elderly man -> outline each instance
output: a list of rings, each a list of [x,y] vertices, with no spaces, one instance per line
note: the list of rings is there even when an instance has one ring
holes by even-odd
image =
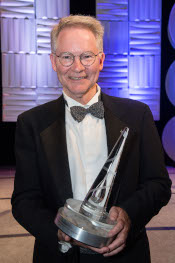
[[[146,235],[145,226],[153,216],[157,214],[162,206],[166,205],[170,197],[170,192],[171,183],[164,165],[162,149],[150,110],[147,105],[133,100],[111,97],[103,94],[97,83],[99,73],[102,69],[105,56],[103,52],[103,27],[95,18],[84,16],[71,16],[63,18],[53,29],[51,36],[52,52],[50,56],[53,69],[57,72],[58,78],[63,88],[63,95],[58,99],[30,110],[20,115],[17,122],[16,137],[16,171],[14,191],[12,198],[12,208],[13,214],[17,221],[35,237],[35,244],[33,262],[45,262],[86,262],[149,263],[150,259],[148,239]],[[121,131],[126,125],[130,130],[127,142],[118,171],[117,180],[114,184],[108,206],[111,219],[116,219],[117,223],[108,235],[114,238],[112,243],[99,249],[86,246],[72,239],[55,226],[54,221],[58,208],[64,206],[65,200],[71,197],[82,200],[101,169]],[[87,110],[84,115],[73,110],[73,106],[80,106]],[[96,109],[91,113],[89,108],[93,105]]]

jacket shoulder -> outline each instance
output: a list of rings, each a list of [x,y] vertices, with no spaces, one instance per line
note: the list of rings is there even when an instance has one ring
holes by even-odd
[[[48,126],[59,118],[59,116],[63,116],[64,108],[64,101],[61,95],[61,97],[56,100],[52,101],[46,103],[35,107],[29,110],[24,112],[18,116],[17,124],[19,120],[20,121],[38,128],[40,130],[42,130]]]
[[[126,98],[122,98],[110,96],[106,94],[103,94],[103,100],[106,105],[108,105],[108,107],[112,109],[116,109],[119,113],[122,112],[132,112],[130,113],[138,112],[142,113],[146,110],[149,110],[149,106],[146,104],[142,102]]]

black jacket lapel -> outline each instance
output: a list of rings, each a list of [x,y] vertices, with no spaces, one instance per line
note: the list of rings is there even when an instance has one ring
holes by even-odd
[[[66,138],[65,121],[65,106],[63,98],[61,97],[58,101],[59,105],[58,106],[58,112],[57,119],[48,127],[44,130],[43,130],[41,134],[41,138],[50,169],[53,176],[57,191],[57,193],[59,196],[59,200],[64,204],[66,199],[72,197],[72,190],[71,183],[69,166],[67,148]]]
[[[104,104],[105,114],[105,122],[107,138],[108,151],[108,155],[110,153],[114,145],[119,137],[121,132],[127,125],[127,124],[119,119],[109,103],[110,102],[105,99],[108,98],[105,94],[103,94],[102,99]]]
[[[117,175],[114,184],[110,199],[109,198],[108,208],[117,203],[118,198],[121,184],[122,184],[125,179],[123,175],[123,171],[129,157],[130,150],[132,149],[135,134],[136,134],[132,127],[121,118],[121,115],[124,115],[121,111],[120,107],[118,107],[117,102],[112,101],[110,97],[104,94],[102,94],[102,99],[104,104],[105,112],[105,120],[107,139],[108,150],[108,154],[110,153],[113,147],[120,135],[122,130],[126,127],[130,128],[129,129],[129,133],[125,143],[123,151],[119,165]]]

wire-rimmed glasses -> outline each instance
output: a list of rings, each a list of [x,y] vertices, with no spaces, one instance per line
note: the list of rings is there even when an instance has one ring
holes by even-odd
[[[94,63],[96,58],[98,54],[103,53],[101,52],[100,52],[96,54],[93,53],[93,52],[87,51],[89,52],[85,52],[80,55],[73,55],[72,53],[68,52],[64,52],[59,55],[53,54],[58,58],[60,62],[63,66],[67,67],[71,66],[74,62],[76,56],[78,56],[80,59],[81,64],[84,66],[90,66]]]

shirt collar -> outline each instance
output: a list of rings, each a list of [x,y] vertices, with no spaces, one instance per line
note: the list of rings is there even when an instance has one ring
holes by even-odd
[[[66,95],[64,91],[63,92],[64,99],[65,99],[67,103],[66,103],[69,109],[71,108],[69,107],[76,106],[80,106],[86,108],[90,107],[93,104],[99,101],[99,98],[101,94],[101,89],[97,83],[97,91],[96,93],[90,101],[85,105],[83,105],[80,103],[71,98],[67,95]]]

